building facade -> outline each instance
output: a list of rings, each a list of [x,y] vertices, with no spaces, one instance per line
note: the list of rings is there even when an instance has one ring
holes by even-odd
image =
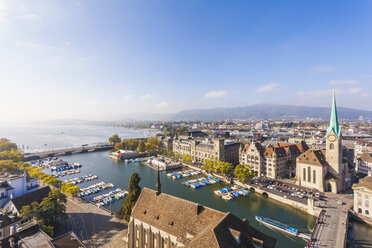
[[[372,220],[372,177],[368,176],[367,176],[360,180],[358,184],[354,184],[352,188],[353,188],[354,192],[354,210],[355,212]]]
[[[278,143],[264,147],[258,142],[254,142],[247,144],[242,150],[241,148],[239,158],[241,164],[249,165],[261,176],[276,179],[290,178],[295,177],[296,171],[296,157],[300,155],[303,152],[309,149],[305,142],[297,143],[299,144],[282,143]]]
[[[25,173],[20,175],[16,175],[0,176],[0,208],[4,206],[11,198],[20,196],[34,191],[38,189],[39,187],[37,178],[34,178],[30,177]]]
[[[190,138],[184,138],[180,137],[180,138],[173,140],[173,152],[178,154],[182,156],[185,155],[190,155],[193,161],[194,162],[202,164],[206,159],[211,158],[216,158],[221,161],[231,163],[236,166],[239,162],[239,150],[240,144],[234,141],[228,141],[222,138],[216,138],[212,140],[207,139],[203,140],[198,140]]]
[[[362,153],[358,159],[356,161],[356,169],[355,167],[356,173],[372,176],[372,153]]]
[[[327,191],[335,193],[343,192],[346,188],[347,161],[343,160],[342,140],[341,129],[338,122],[335,94],[333,92],[333,99],[331,115],[329,127],[328,126],[326,137],[326,149],[321,150],[311,149],[296,158],[296,174],[297,184],[311,189],[315,189],[323,192]]]

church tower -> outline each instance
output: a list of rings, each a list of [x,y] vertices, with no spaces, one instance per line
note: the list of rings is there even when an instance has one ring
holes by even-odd
[[[343,172],[342,153],[342,144],[341,129],[339,126],[337,112],[335,93],[333,90],[333,96],[332,107],[329,126],[327,131],[326,138],[326,160],[336,174],[339,174]]]

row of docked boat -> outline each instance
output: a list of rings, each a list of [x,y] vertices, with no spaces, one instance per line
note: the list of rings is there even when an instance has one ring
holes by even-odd
[[[80,197],[84,197],[93,194],[95,194],[105,189],[112,188],[115,186],[111,183],[106,183],[102,181],[103,182],[97,183],[95,184],[85,188],[80,189],[81,192],[77,195]]]
[[[184,182],[184,184],[191,187],[192,188],[196,189],[213,184],[215,184],[221,182],[220,179],[216,178],[214,178],[211,176],[206,176],[208,177],[204,177]]]
[[[144,162],[148,160],[148,158],[142,157],[144,158],[140,158],[126,159],[124,160],[126,164],[127,163],[133,163]]]
[[[217,195],[222,197],[223,199],[228,200],[232,200],[249,194],[249,191],[240,187],[236,185],[235,185],[231,187],[226,187],[222,189],[216,190],[213,192]]]
[[[115,189],[117,190],[110,191],[110,192],[93,198],[93,202],[95,202],[97,206],[101,207],[109,204],[115,201],[119,200],[123,198],[127,195],[128,192],[126,190],[122,190],[119,188]]]
[[[60,177],[64,177],[64,176],[76,174],[80,173],[80,170],[76,169],[73,169],[69,170],[57,172],[53,172],[55,173],[51,174],[57,178]]]
[[[193,170],[193,169],[189,170],[177,172],[169,173],[168,172],[167,176],[172,178],[173,179],[180,179],[188,177],[195,176],[201,174],[201,172]]]
[[[51,171],[55,171],[60,172],[74,169],[81,168],[82,166],[82,165],[78,163],[68,164],[69,163],[61,165],[53,166],[50,167]]]
[[[98,177],[97,175],[90,174],[88,175],[87,175],[71,179],[65,180],[63,181],[66,183],[81,184],[79,183],[88,182],[99,178]]]

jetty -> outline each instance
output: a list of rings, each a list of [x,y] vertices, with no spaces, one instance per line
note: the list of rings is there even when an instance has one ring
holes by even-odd
[[[123,190],[119,188],[115,189],[117,190],[110,191],[110,192],[93,198],[93,202],[95,202],[97,206],[101,207],[109,204],[113,202],[121,199],[125,197],[128,193],[126,190]]]
[[[83,176],[76,178],[64,180],[65,183],[69,183],[78,184],[90,181],[97,179],[98,179],[98,176],[97,175],[89,174],[90,175]]]
[[[106,183],[102,181],[102,182],[89,186],[90,187],[80,189],[80,193],[77,195],[80,197],[84,197],[89,195],[98,193],[105,189],[112,188],[115,186],[111,183]]]
[[[201,172],[193,170],[193,169],[189,170],[177,172],[169,173],[168,172],[167,176],[172,178],[173,179],[180,179],[188,177],[195,176],[201,174]]]
[[[192,188],[197,189],[202,187],[212,185],[210,184],[215,184],[221,182],[221,180],[217,178],[213,178],[212,176],[206,176],[208,177],[204,177],[188,181],[187,180],[184,184],[191,187]]]
[[[56,178],[61,177],[63,177],[67,175],[77,174],[80,173],[80,170],[76,169],[70,169],[72,170],[68,170],[59,172],[54,172],[52,175],[56,177]]]

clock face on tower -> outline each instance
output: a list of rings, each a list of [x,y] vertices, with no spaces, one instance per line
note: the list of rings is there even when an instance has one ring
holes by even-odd
[[[334,142],[336,139],[335,135],[332,134],[328,137],[329,141]]]

